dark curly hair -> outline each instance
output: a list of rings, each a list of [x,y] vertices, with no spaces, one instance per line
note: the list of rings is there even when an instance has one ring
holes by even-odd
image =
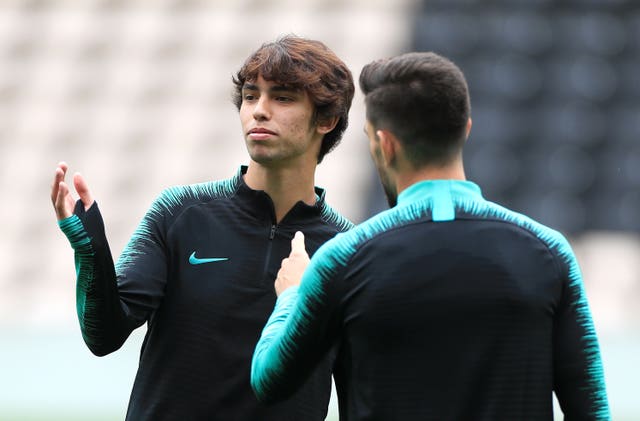
[[[325,45],[321,42],[287,34],[273,42],[265,43],[248,58],[233,79],[234,86],[233,101],[239,111],[242,103],[242,89],[246,81],[255,81],[260,75],[266,80],[281,83],[294,89],[306,90],[314,106],[314,122],[340,117],[336,127],[324,136],[318,158],[319,164],[327,153],[337,146],[348,124],[348,115],[355,90],[352,74],[345,64]]]

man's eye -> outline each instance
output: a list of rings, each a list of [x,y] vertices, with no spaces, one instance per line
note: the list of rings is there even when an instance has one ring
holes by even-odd
[[[290,102],[294,100],[290,97],[286,96],[279,96],[275,98],[277,99],[276,100],[280,102]]]
[[[243,100],[247,101],[251,101],[251,100],[255,99],[255,96],[252,94],[244,94],[243,99]]]

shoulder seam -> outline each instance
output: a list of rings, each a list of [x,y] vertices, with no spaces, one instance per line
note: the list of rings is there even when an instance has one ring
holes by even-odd
[[[340,232],[345,232],[350,230],[354,228],[355,224],[338,212],[325,202],[323,202],[321,206],[321,220],[325,223],[337,227]]]
[[[456,204],[456,210],[461,210],[467,214],[456,219],[465,220],[489,220],[501,223],[507,224],[525,232],[544,245],[555,262],[559,276],[568,275],[568,266],[560,254],[558,248],[559,244],[553,245],[554,241],[558,243],[567,241],[565,237],[559,232],[538,222],[523,214],[518,213],[492,202],[484,200],[487,210],[487,214],[476,213],[464,208],[461,203]],[[544,238],[543,233],[546,229],[548,238]]]
[[[230,179],[169,187],[163,190],[153,203],[152,207],[159,213],[165,213],[160,211],[163,207],[169,214],[174,216],[174,221],[181,214],[189,208],[215,200],[232,197],[236,194],[238,185],[235,177]],[[181,208],[179,214],[173,215],[173,211],[177,208]]]

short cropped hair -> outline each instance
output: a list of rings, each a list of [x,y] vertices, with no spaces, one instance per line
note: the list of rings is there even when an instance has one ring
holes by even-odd
[[[318,158],[319,164],[325,155],[338,145],[348,124],[348,116],[355,90],[352,74],[345,64],[322,42],[303,38],[293,35],[286,35],[273,42],[265,43],[248,58],[233,79],[234,86],[233,101],[239,111],[242,103],[242,89],[246,81],[256,81],[260,75],[266,80],[275,82],[292,88],[306,91],[315,107],[313,123],[339,117],[336,127],[324,136]]]
[[[396,135],[407,150],[408,159],[417,167],[434,164],[442,165],[451,161],[461,149],[465,141],[467,123],[470,116],[470,100],[467,83],[461,70],[448,59],[432,52],[413,52],[387,59],[377,60],[365,66],[361,72],[359,81],[360,87],[365,96],[366,117],[376,130],[387,129]]]

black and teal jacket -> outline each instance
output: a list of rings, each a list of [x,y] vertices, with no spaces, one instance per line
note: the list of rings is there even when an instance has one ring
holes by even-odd
[[[341,421],[370,420],[488,420],[553,420],[552,392],[556,394],[566,420],[607,420],[609,412],[600,353],[579,268],[569,244],[561,234],[518,214],[483,199],[479,186],[467,181],[434,180],[418,182],[401,193],[397,205],[323,245],[313,256],[299,287],[288,288],[280,297],[256,348],[252,365],[252,387],[261,401],[275,401],[289,395],[304,380],[329,349],[338,345],[335,377]]]
[[[133,330],[147,322],[147,332],[142,346],[139,364],[126,417],[130,421],[153,420],[325,420],[331,390],[331,359],[327,358],[318,364],[310,377],[295,395],[276,405],[265,405],[258,402],[249,384],[251,357],[256,343],[276,300],[273,284],[282,259],[290,253],[292,238],[297,230],[305,232],[311,253],[339,232],[349,229],[352,225],[325,203],[323,189],[315,189],[319,199],[313,207],[299,201],[280,222],[276,224],[273,203],[265,192],[252,190],[243,182],[242,174],[247,169],[243,166],[236,176],[228,180],[166,189],[152,205],[114,267],[101,216],[95,204],[85,212],[82,204],[78,203],[74,215],[59,222],[74,249],[77,275],[77,310],[83,339],[94,354],[105,355],[119,349]]]

